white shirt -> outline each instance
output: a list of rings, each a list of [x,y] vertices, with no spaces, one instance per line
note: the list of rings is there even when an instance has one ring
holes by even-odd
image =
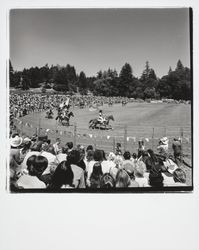
[[[35,176],[25,175],[23,175],[18,179],[17,184],[17,185],[24,188],[28,188],[32,189],[33,188],[46,188],[46,187],[45,183],[41,181]]]

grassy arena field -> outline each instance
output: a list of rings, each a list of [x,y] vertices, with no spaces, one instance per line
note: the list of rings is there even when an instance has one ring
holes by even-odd
[[[173,138],[182,136],[191,139],[191,105],[179,104],[169,104],[161,103],[157,104],[143,103],[130,103],[126,106],[122,107],[120,103],[109,107],[105,104],[102,108],[104,114],[108,115],[113,114],[115,121],[109,121],[113,128],[112,130],[103,131],[97,130],[90,130],[88,127],[88,122],[98,116],[98,110],[94,111],[91,111],[87,108],[82,109],[74,108],[73,112],[75,116],[70,119],[71,126],[68,127],[60,125],[53,119],[49,119],[45,118],[45,113],[38,113],[30,114],[22,118],[23,122],[31,124],[33,128],[24,127],[22,132],[33,133],[36,131],[36,127],[42,128],[40,133],[46,133],[46,129],[49,129],[48,135],[51,139],[61,133],[62,137],[66,137],[74,132],[74,128],[73,124],[77,124],[77,140],[81,143],[90,144],[95,138],[95,143],[102,147],[110,147],[109,144],[113,144],[113,137],[115,141],[123,143],[125,131],[125,126],[127,126],[126,131],[126,137],[130,137],[126,145],[135,143],[139,139],[143,139],[148,138],[150,142],[153,137],[153,143],[161,137],[166,136]],[[54,119],[56,116],[56,110],[54,110]],[[87,141],[86,139],[91,139]]]

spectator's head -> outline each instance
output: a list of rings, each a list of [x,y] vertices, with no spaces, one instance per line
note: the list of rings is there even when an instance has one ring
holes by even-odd
[[[131,182],[130,178],[128,174],[124,169],[119,169],[121,170],[118,170],[116,177],[116,187],[122,188],[129,187],[131,183]]]
[[[52,145],[48,145],[48,148],[47,146],[46,152],[50,153],[54,155],[55,155],[55,151],[53,146]]]
[[[90,161],[94,159],[94,151],[92,150],[88,150],[86,155],[87,161]]]
[[[106,155],[104,150],[100,150],[102,151],[102,154],[103,160],[106,160]]]
[[[111,174],[110,173],[106,173],[101,177],[100,184],[100,188],[114,188],[115,186],[115,181]]]
[[[108,156],[108,160],[110,161],[114,161],[116,157],[116,155],[112,152],[110,152]]]
[[[173,178],[175,182],[186,183],[186,174],[182,169],[178,168],[173,172]]]
[[[71,164],[76,164],[81,160],[81,156],[79,151],[77,150],[73,150],[69,152],[67,157],[67,161]]]
[[[134,173],[135,177],[141,178],[144,177],[144,173],[146,172],[146,166],[144,162],[142,161],[137,161],[135,164]]]
[[[97,161],[103,161],[103,154],[101,150],[97,150],[97,148],[94,152],[94,160]]]
[[[135,153],[132,154],[133,159],[137,159],[137,154]]]
[[[60,138],[56,138],[56,143],[59,144],[61,143],[61,139]]]
[[[49,146],[51,144],[51,140],[49,139],[47,139],[46,142]]]
[[[11,148],[17,148],[21,145],[23,141],[22,137],[21,137],[17,134],[14,135],[16,136],[12,135],[12,137],[10,139],[10,144]]]
[[[73,146],[73,142],[68,142],[67,141],[66,146],[68,149],[68,150],[72,150]]]
[[[100,186],[100,181],[103,174],[101,164],[98,162],[94,164],[92,174],[91,172],[90,181],[90,187],[93,188],[99,188]]]
[[[117,155],[114,161],[114,163],[115,163],[117,168],[122,168],[123,164],[123,157],[119,155]]]
[[[126,160],[130,160],[131,156],[130,152],[129,151],[125,151],[123,155],[124,159]]]
[[[32,152],[33,151],[37,151],[40,152],[41,151],[43,142],[41,141],[37,141],[39,142],[35,142],[31,147]]]
[[[37,176],[37,177],[41,176],[43,172],[44,172],[48,165],[48,161],[46,157],[40,155],[38,156],[30,156],[32,157],[28,158],[27,163],[27,168],[29,172],[29,175],[33,176]],[[30,158],[33,157],[35,158]]]
[[[88,145],[86,149],[86,151],[91,150],[93,150],[93,146],[92,145]]]
[[[163,187],[163,181],[164,179],[161,173],[162,172],[150,172],[149,177],[149,182],[150,186],[155,187]]]
[[[57,167],[52,177],[52,181],[49,187],[51,189],[58,189],[62,187],[64,185],[68,185],[72,187],[73,185],[73,181],[74,175],[72,170],[70,164],[66,163],[68,162],[62,161]]]

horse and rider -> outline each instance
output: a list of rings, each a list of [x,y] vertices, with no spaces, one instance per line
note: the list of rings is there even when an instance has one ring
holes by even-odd
[[[53,118],[53,111],[51,107],[49,107],[46,112],[46,118],[51,119]]]
[[[62,107],[58,107],[58,113],[56,118],[54,119],[59,120],[57,121],[63,125],[69,126],[69,122],[71,117],[74,117],[74,115],[72,111],[70,111],[70,105],[66,105],[64,106],[61,108]]]
[[[111,129],[113,128],[109,125],[109,121],[112,120],[114,121],[114,119],[113,115],[105,116],[102,111],[101,109],[99,112],[99,114],[98,118],[90,120],[89,123],[89,128],[96,129],[94,128],[103,129]]]

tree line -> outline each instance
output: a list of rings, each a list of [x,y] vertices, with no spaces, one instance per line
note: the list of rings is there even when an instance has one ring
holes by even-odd
[[[109,69],[97,72],[96,76],[92,77],[87,77],[83,71],[77,74],[75,67],[68,64],[66,66],[52,65],[50,68],[47,63],[44,67],[32,67],[28,69],[24,68],[23,71],[14,71],[10,60],[9,65],[10,87],[21,88],[24,90],[28,90],[30,88],[36,88],[41,87],[42,82],[43,89],[52,88],[55,90],[70,93],[79,93],[84,95],[88,95],[88,91],[99,96],[120,96],[139,99],[157,99],[166,98],[180,100],[190,100],[192,95],[191,86],[191,73],[189,68],[183,66],[182,62],[178,60],[175,70],[169,68],[168,73],[161,78],[157,78],[155,71],[150,66],[148,61],[146,62],[144,70],[139,78],[134,76],[132,68],[129,63],[126,62],[119,73],[115,70]]]

